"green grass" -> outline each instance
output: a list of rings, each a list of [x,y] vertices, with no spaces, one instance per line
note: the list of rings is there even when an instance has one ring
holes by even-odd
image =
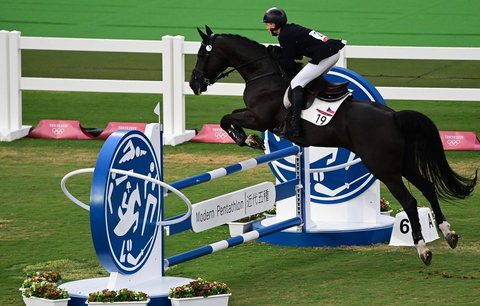
[[[352,45],[448,46],[479,47],[478,13],[480,6],[479,1],[467,1],[432,0],[420,3],[414,0],[394,1],[384,1],[346,0],[340,4],[336,2],[318,2],[310,0],[290,1],[282,0],[274,3],[265,0],[247,1],[187,1],[181,2],[170,0],[157,1],[147,0],[143,1],[125,0],[121,2],[113,2],[109,0],[85,0],[74,2],[52,1],[5,1],[0,1],[0,29],[20,31],[26,36],[109,38],[132,39],[158,39],[164,35],[183,35],[190,41],[199,39],[196,28],[208,24],[218,33],[237,33],[264,42],[272,42],[277,40],[268,35],[261,21],[264,11],[275,4],[286,10],[290,21],[315,29],[332,37],[345,39]]]
[[[442,205],[447,217],[462,237],[458,249],[450,250],[442,240],[431,244],[434,255],[432,267],[424,267],[411,247],[389,247],[383,244],[367,247],[323,248],[293,248],[274,246],[253,242],[179,265],[168,271],[167,275],[193,278],[200,277],[228,282],[233,291],[231,305],[330,305],[397,304],[397,296],[401,296],[401,304],[429,304],[433,299],[438,304],[448,305],[473,304],[480,292],[480,269],[478,233],[480,229],[478,221],[480,195],[478,189],[470,199]],[[88,213],[71,203],[61,192],[59,183],[63,175],[78,168],[93,167],[103,141],[45,140],[25,138],[11,143],[0,143],[0,177],[3,199],[0,214],[0,292],[6,299],[2,305],[11,306],[21,304],[17,288],[26,272],[52,268],[63,273],[67,281],[105,275],[96,258],[91,239]],[[159,97],[152,95],[118,95],[32,92],[24,95],[25,115],[32,124],[49,113],[64,118],[77,118],[91,126],[100,126],[110,120],[152,121],[156,120],[151,110]],[[165,148],[165,179],[170,182],[258,155],[257,151],[230,145],[187,143],[179,146]],[[444,130],[474,130],[478,133],[478,104],[469,102],[416,102],[392,101],[389,105],[395,109],[414,108],[427,114]],[[207,184],[185,189],[186,195],[196,202],[273,178],[269,169],[265,166],[243,173]],[[237,98],[200,96],[187,98],[187,123],[196,128],[203,123],[218,122],[220,115],[237,106]],[[222,226],[200,234],[184,233],[166,238],[166,257],[228,237],[228,227]],[[446,152],[453,168],[469,175],[480,166],[480,158],[478,152]],[[71,179],[69,190],[85,202],[89,202],[90,176],[85,175]],[[168,216],[183,211],[184,206],[172,197],[167,200]],[[382,186],[382,195],[387,197],[397,210],[400,206]],[[412,186],[412,191],[422,205],[426,202]],[[62,111],[57,110],[59,102],[65,106]],[[114,106],[120,103],[124,105],[120,110]],[[445,289],[449,289],[449,295],[444,295]]]
[[[480,229],[478,222],[480,194],[477,190],[470,199],[442,205],[447,217],[462,237],[458,249],[450,250],[442,240],[431,244],[434,255],[432,267],[424,267],[412,247],[393,248],[383,244],[367,247],[323,248],[292,248],[273,246],[254,242],[227,250],[173,267],[167,274],[191,278],[200,277],[228,282],[233,292],[231,305],[304,305],[429,304],[433,301],[445,305],[473,304],[480,292],[480,269],[478,233]],[[93,167],[103,141],[45,140],[25,138],[11,143],[0,143],[0,177],[3,199],[0,214],[0,292],[6,299],[2,305],[11,306],[21,304],[18,288],[25,273],[40,270],[53,269],[61,272],[67,281],[106,275],[96,258],[91,239],[88,213],[71,203],[61,192],[59,184],[63,175],[78,168]],[[111,121],[157,122],[152,110],[156,103],[162,101],[162,95],[84,93],[28,91],[23,93],[24,124],[36,125],[40,119],[77,119],[85,127],[103,128]],[[24,55],[24,76],[59,76],[68,71],[68,77],[161,79],[161,65],[147,65],[152,58],[141,59],[139,55],[111,57],[108,63],[98,54],[54,53],[33,51]],[[165,181],[170,182],[259,155],[257,151],[230,145],[188,143],[178,146],[165,148]],[[459,130],[480,132],[480,104],[472,102],[407,101],[388,101],[388,105],[396,110],[414,109],[429,115],[441,130]],[[429,86],[445,86],[451,84],[453,75],[443,62],[436,62],[444,72],[436,74],[433,64],[403,66],[385,62],[378,66],[358,61],[351,64],[378,84],[404,84],[395,76],[406,75]],[[204,123],[218,123],[222,115],[242,106],[241,97],[186,96],[187,128],[200,129]],[[210,183],[186,189],[186,195],[196,202],[260,182],[274,179],[269,169],[264,167]],[[228,237],[228,227],[222,226],[199,234],[185,233],[166,238],[166,257]],[[468,176],[480,167],[479,152],[446,152],[453,168]],[[85,202],[89,201],[90,175],[83,175],[69,181],[69,190]],[[170,196],[167,200],[167,216],[183,212],[184,205]],[[401,207],[382,185],[382,195],[388,198],[396,210]],[[415,188],[409,187],[422,205],[427,203]],[[472,70],[466,70],[474,76],[470,78],[475,85],[479,78]],[[79,64],[80,55],[90,57],[85,63]],[[188,74],[193,58],[188,58],[186,68]],[[238,81],[238,75],[228,80]]]
[[[367,247],[319,248],[280,247],[253,242],[181,264],[168,271],[167,275],[193,278],[200,277],[228,282],[233,292],[231,305],[338,305],[430,304],[433,299],[440,305],[473,305],[480,292],[480,274],[478,254],[480,247],[478,240],[478,219],[480,194],[477,190],[471,198],[442,206],[451,223],[461,236],[461,242],[457,250],[450,250],[442,240],[430,244],[434,253],[433,266],[424,267],[412,247],[389,247],[383,244]],[[0,176],[3,198],[0,216],[0,273],[2,279],[0,292],[6,299],[2,305],[20,305],[20,297],[17,289],[25,272],[49,269],[60,271],[67,281],[104,275],[95,255],[91,239],[88,213],[71,203],[60,191],[59,184],[61,177],[71,170],[93,166],[102,141],[66,141],[23,139],[12,143],[0,143]],[[166,148],[165,174],[167,182],[192,175],[253,156],[259,153],[229,145],[188,144]],[[268,168],[264,166],[252,171],[238,174],[209,184],[189,188],[184,191],[194,202],[273,178]],[[166,257],[228,237],[228,227],[222,226],[199,234],[186,232],[166,238]],[[470,173],[480,166],[477,152],[448,152],[448,157],[454,167]],[[68,189],[82,200],[88,202],[90,176],[85,175],[71,180]],[[174,214],[184,209],[171,200],[167,205],[169,214]],[[206,158],[211,161],[201,165],[197,162]],[[395,209],[399,208],[398,203],[392,201]],[[391,199],[387,192],[382,192],[384,196]],[[450,294],[443,295],[447,288]]]
[[[382,244],[366,247],[314,248],[281,247],[253,242],[178,265],[167,272],[168,276],[199,277],[227,282],[232,289],[231,305],[477,305],[480,294],[479,192],[478,187],[471,198],[453,203],[442,203],[443,212],[461,236],[459,247],[453,251],[441,240],[430,243],[434,255],[432,266],[424,267],[412,247],[392,247]],[[69,281],[106,275],[96,257],[91,238],[88,213],[69,201],[60,190],[60,180],[66,173],[79,168],[93,167],[103,141],[25,139],[9,143],[0,142],[0,177],[2,198],[0,213],[0,290],[3,306],[17,306],[22,304],[18,289],[26,272],[56,269]],[[195,27],[208,23],[218,32],[236,33],[264,42],[276,42],[265,31],[259,20],[264,10],[273,4],[267,1],[233,2],[126,1],[115,3],[108,0],[86,0],[73,3],[54,1],[0,1],[0,29],[19,30],[26,36],[144,39],[158,39],[163,35],[184,35],[188,41],[199,40]],[[279,2],[288,12],[291,20],[317,29],[333,37],[346,39],[353,45],[480,46],[477,14],[480,2],[436,0],[421,3],[411,0],[400,2],[352,1],[319,4],[314,1]],[[23,93],[23,124],[36,125],[40,119],[79,119],[83,127],[104,128],[110,121],[156,122],[157,118],[152,111],[157,102],[162,102],[162,95],[83,93],[27,91]],[[161,55],[80,52],[24,51],[22,55],[22,76],[38,77],[161,80]],[[479,63],[470,61],[416,61],[348,60],[349,67],[364,75],[377,86],[480,87]],[[169,182],[259,155],[257,151],[230,145],[188,143],[165,149],[165,180]],[[429,115],[441,130],[458,130],[480,132],[480,104],[475,102],[405,101],[388,101],[388,105],[396,110],[414,109]],[[186,96],[187,128],[198,129],[205,123],[218,123],[222,115],[242,106],[241,97]],[[194,202],[274,178],[266,165],[257,169],[184,190]],[[221,226],[199,234],[187,232],[166,238],[166,257],[228,237],[228,227]],[[480,167],[479,152],[446,152],[452,168],[467,176]],[[84,175],[70,179],[68,186],[70,191],[84,202],[89,202],[91,175]],[[173,215],[185,209],[173,196],[167,199],[167,215]],[[397,210],[400,206],[382,185],[382,193]],[[189,76],[195,58],[187,55],[186,72]],[[417,190],[409,187],[422,205],[426,202]],[[234,74],[226,81],[239,81],[239,76]]]

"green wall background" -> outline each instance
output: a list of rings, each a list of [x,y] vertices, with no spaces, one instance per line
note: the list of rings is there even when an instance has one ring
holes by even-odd
[[[444,46],[480,47],[480,0],[436,0],[420,1],[364,0],[318,1],[310,0],[288,1],[282,0],[274,1],[256,0],[238,1],[188,0],[184,1],[162,0],[124,0],[120,1],[102,0],[44,0],[40,1],[28,0],[0,0],[0,29],[21,31],[23,36],[106,38],[129,39],[157,39],[164,35],[184,35],[188,41],[199,40],[195,27],[209,24],[217,33],[235,33],[263,42],[272,42],[276,40],[267,34],[261,21],[264,11],[273,5],[286,9],[290,21],[313,28],[332,37],[345,39],[352,45]]]

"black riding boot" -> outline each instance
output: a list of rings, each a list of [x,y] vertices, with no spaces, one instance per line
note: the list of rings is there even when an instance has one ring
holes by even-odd
[[[305,102],[304,97],[304,90],[301,86],[297,86],[292,90],[291,101],[292,104],[291,109],[291,114],[289,123],[289,129],[287,129],[287,134],[294,137],[299,137],[301,130],[301,117],[300,119],[302,109]]]

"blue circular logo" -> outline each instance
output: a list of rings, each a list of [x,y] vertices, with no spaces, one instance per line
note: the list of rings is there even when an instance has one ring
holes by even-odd
[[[326,172],[318,172],[310,174],[310,196],[311,203],[322,204],[335,204],[344,202],[354,198],[361,194],[375,182],[375,178],[361,162],[337,170]],[[339,82],[350,81],[349,89],[353,90],[353,97],[358,100],[376,102],[385,104],[384,100],[374,86],[362,77],[354,72],[345,68],[333,67],[327,75],[327,79],[332,82]],[[342,165],[349,164],[359,159],[354,153],[342,148],[309,147],[310,165],[311,169],[327,168]],[[269,164],[272,171],[279,182],[285,182],[295,178],[295,157],[291,156],[286,158],[278,160]],[[269,131],[264,134],[266,145],[266,153],[273,152],[293,145],[290,141],[280,138]]]
[[[150,255],[158,230],[157,223],[161,217],[160,187],[146,180],[131,176],[126,173],[116,173],[117,170],[135,173],[156,179],[161,179],[158,162],[153,147],[144,134],[137,131],[119,131],[109,137],[102,148],[97,161],[92,181],[90,214],[92,234],[97,257],[108,272],[118,271],[124,274],[131,274],[139,270]]]

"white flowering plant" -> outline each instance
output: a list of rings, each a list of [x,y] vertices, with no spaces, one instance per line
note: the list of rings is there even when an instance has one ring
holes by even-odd
[[[53,272],[37,272],[26,277],[22,284],[21,290],[23,295],[26,297],[35,297],[47,299],[52,300],[65,299],[69,298],[69,293],[65,290],[57,286],[61,283],[61,277],[59,273]]]
[[[380,211],[384,212],[388,212],[388,211],[392,210],[392,209],[388,200],[387,200],[383,197],[381,197],[380,202]]]
[[[216,295],[226,294],[230,293],[230,289],[226,283],[216,282],[210,282],[201,278],[197,278],[199,279],[192,281],[188,284],[181,286],[170,288],[169,295],[170,298],[181,298],[202,297],[206,297]]]
[[[89,302],[111,302],[109,303],[118,302],[144,301],[148,301],[148,296],[146,293],[139,291],[135,291],[131,290],[124,288],[117,291],[116,290],[104,289],[105,290],[90,293],[87,300]]]

